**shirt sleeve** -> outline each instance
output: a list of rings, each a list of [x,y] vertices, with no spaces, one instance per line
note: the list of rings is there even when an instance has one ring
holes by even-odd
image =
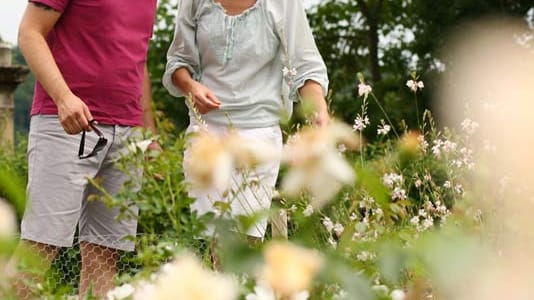
[[[184,67],[190,72],[193,78],[198,80],[200,74],[199,61],[199,52],[195,41],[196,31],[196,9],[198,5],[198,1],[194,0],[180,0],[178,3],[178,8],[176,17],[174,38],[167,53],[167,60],[166,69],[163,76],[163,84],[170,94],[176,97],[185,96],[173,83],[172,78],[173,73],[178,69]]]
[[[298,99],[297,95],[298,89],[302,87],[307,80],[313,80],[321,85],[323,92],[323,96],[326,97],[328,90],[328,78],[326,66],[318,50],[310,28],[302,0],[285,0],[279,2],[283,3],[282,11],[278,12],[283,14],[278,19],[277,31],[285,52],[285,66],[291,71],[293,69],[297,72],[292,79],[289,94],[290,98],[294,100]]]
[[[28,2],[32,3],[36,3],[41,4],[48,6],[57,11],[62,12],[65,10],[70,1],[71,0],[29,0]]]

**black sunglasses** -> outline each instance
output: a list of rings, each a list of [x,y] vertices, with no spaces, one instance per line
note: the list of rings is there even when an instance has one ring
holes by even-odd
[[[85,159],[94,156],[105,147],[107,143],[107,139],[105,138],[103,134],[94,124],[95,120],[90,120],[89,125],[92,129],[98,136],[98,140],[95,146],[91,152],[89,154],[85,155],[84,156],[85,139],[86,133],[85,129],[82,133],[82,136],[79,149],[78,154],[79,159]]]

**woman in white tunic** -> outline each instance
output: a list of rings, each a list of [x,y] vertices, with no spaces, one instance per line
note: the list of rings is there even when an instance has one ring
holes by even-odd
[[[330,121],[324,98],[327,92],[328,79],[325,65],[316,47],[301,0],[179,0],[174,39],[168,53],[168,61],[162,83],[174,97],[190,95],[196,108],[200,112],[209,132],[224,135],[230,127],[236,129],[242,137],[251,142],[271,142],[279,152],[282,148],[282,135],[279,125],[281,113],[291,114],[293,101],[300,99],[309,99],[317,110],[313,122],[320,126]],[[250,215],[269,208],[279,169],[279,160],[258,167],[247,176],[242,176],[236,171],[231,192],[212,190],[189,189],[190,195],[196,199],[191,208],[201,214],[216,211],[213,204],[217,201],[229,201],[233,215]],[[247,231],[248,236],[263,238],[268,220],[263,218]],[[194,113],[190,107],[190,125],[187,132],[194,132],[199,130]],[[183,160],[188,160],[188,149]],[[188,176],[185,168],[186,181]]]

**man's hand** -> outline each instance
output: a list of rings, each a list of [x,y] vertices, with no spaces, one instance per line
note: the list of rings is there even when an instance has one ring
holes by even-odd
[[[65,131],[69,134],[75,134],[79,133],[83,130],[90,131],[89,121],[93,120],[92,115],[87,106],[82,100],[73,94],[68,94],[67,96],[57,100],[56,101],[58,109],[58,116],[59,120]]]
[[[92,116],[87,107],[82,101],[71,92],[58,67],[47,43],[46,38],[61,16],[61,12],[57,11],[40,3],[35,3],[30,1],[28,4],[19,28],[18,45],[36,78],[42,85],[48,94],[54,101],[58,109],[58,117],[65,131],[70,134],[75,134],[85,130],[90,130],[89,121],[92,120]]]

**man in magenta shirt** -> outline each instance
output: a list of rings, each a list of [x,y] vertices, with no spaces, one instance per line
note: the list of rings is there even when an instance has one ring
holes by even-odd
[[[84,296],[91,285],[94,296],[102,297],[113,286],[118,250],[134,250],[134,243],[124,237],[136,235],[137,220],[116,220],[118,208],[109,209],[100,201],[87,201],[88,196],[99,193],[88,182],[87,178],[97,178],[108,193],[116,194],[127,180],[140,181],[141,169],[126,175],[113,164],[119,156],[129,149],[129,140],[140,135],[136,128],[144,127],[155,134],[155,126],[151,110],[151,97],[149,78],[146,62],[148,45],[153,29],[157,0],[30,0],[19,28],[19,46],[37,80],[32,108],[28,150],[29,177],[28,188],[28,203],[21,227],[22,244],[40,252],[50,262],[56,256],[60,248],[72,246],[77,226],[82,258],[79,295]],[[32,298],[23,281],[29,277],[19,274],[16,286],[20,299]],[[148,147],[158,149],[158,145],[154,143]],[[137,215],[137,207],[132,210]]]

